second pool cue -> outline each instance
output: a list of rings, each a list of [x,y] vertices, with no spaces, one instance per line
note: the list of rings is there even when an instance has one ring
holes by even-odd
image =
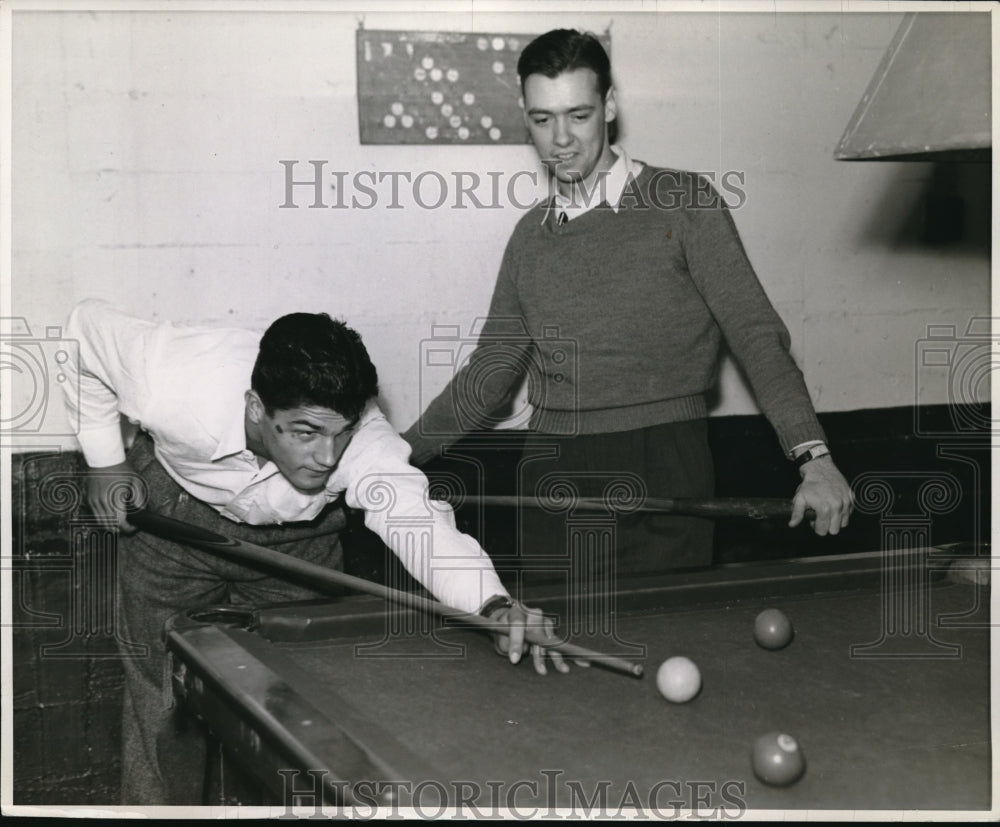
[[[774,498],[645,498],[638,502],[609,500],[599,497],[531,497],[511,495],[442,495],[435,497],[456,506],[480,504],[486,506],[521,507],[554,511],[569,510],[632,513],[650,513],[711,518],[787,519],[791,517],[793,507],[791,501]],[[808,508],[804,517],[812,520],[816,514]]]

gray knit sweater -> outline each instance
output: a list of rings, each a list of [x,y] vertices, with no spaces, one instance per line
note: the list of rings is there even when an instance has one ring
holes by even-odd
[[[620,431],[706,416],[705,393],[715,384],[723,338],[740,365],[760,407],[775,428],[784,450],[809,440],[824,438],[801,374],[789,352],[789,333],[765,294],[746,255],[728,209],[709,182],[688,172],[646,166],[625,191],[616,214],[605,202],[565,224],[548,204],[531,209],[518,223],[506,248],[486,323],[470,360],[404,436],[414,448],[413,460],[419,464],[467,431],[492,425],[528,372],[533,430],[562,434]]]

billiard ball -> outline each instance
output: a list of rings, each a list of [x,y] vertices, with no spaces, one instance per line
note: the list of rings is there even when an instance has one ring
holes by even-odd
[[[794,634],[792,624],[784,613],[777,609],[772,608],[761,611],[754,622],[754,638],[758,645],[766,649],[773,650],[781,649],[791,641]]]
[[[759,737],[755,742],[752,755],[752,765],[754,773],[761,781],[774,786],[787,786],[796,782],[805,772],[805,757],[795,738],[787,734],[775,732],[770,732]]]
[[[698,668],[688,657],[678,656],[669,658],[661,664],[657,672],[656,682],[658,690],[668,700],[674,703],[685,703],[697,695],[701,687],[701,676]]]

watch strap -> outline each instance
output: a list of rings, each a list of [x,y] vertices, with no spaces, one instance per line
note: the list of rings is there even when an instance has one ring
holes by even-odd
[[[821,443],[811,447],[796,457],[795,460],[796,465],[801,468],[802,466],[811,461],[831,454],[829,447],[825,444]]]
[[[499,610],[512,607],[514,605],[513,601],[509,596],[503,595],[497,595],[487,600],[479,610],[478,614],[484,617],[488,617]]]

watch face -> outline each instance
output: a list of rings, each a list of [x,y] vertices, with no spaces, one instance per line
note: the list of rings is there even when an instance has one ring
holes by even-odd
[[[484,605],[480,611],[481,616],[487,617],[502,609],[506,609],[513,606],[513,601],[508,597],[502,596],[498,596],[488,601]]]
[[[828,448],[825,444],[815,446],[809,449],[799,456],[796,461],[800,466],[810,461],[821,457],[831,455]]]

